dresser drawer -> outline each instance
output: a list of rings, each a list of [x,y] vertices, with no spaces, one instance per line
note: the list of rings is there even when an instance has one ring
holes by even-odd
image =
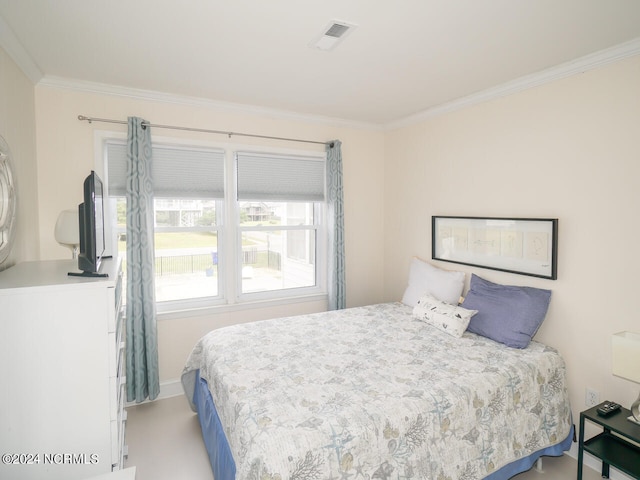
[[[118,372],[122,372],[122,363],[124,360],[124,355],[125,343],[123,338],[124,332],[123,333],[123,327],[115,331],[108,334],[109,373],[109,377],[113,377],[118,376]]]
[[[120,349],[118,370],[117,375],[109,377],[110,407],[110,413],[109,417],[113,420],[117,418],[118,413],[123,407],[126,401],[125,395],[126,389],[126,378],[124,375],[124,344],[122,344],[122,348]]]
[[[116,332],[120,326],[124,313],[122,288],[123,278],[123,274],[121,270],[118,270],[117,279],[115,286],[109,289],[112,296],[109,302],[108,327],[108,332]]]
[[[118,398],[120,399],[116,417],[111,420],[111,447],[112,469],[117,470],[123,467],[125,452],[125,448],[124,444],[127,413],[124,408],[125,400],[125,387],[126,381],[123,376],[118,394]]]

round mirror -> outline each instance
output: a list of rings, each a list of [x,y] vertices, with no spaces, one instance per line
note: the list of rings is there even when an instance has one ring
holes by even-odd
[[[15,238],[16,208],[17,201],[16,192],[15,178],[12,171],[11,162],[11,154],[8,145],[2,136],[0,136],[0,265],[4,262],[10,253]]]

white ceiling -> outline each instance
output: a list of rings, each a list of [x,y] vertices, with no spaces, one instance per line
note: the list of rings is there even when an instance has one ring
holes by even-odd
[[[459,99],[597,52],[640,39],[640,0],[210,0],[0,0],[0,43],[13,57],[20,56],[19,64],[31,66],[29,74],[33,80],[63,79],[111,85],[374,125],[386,125]],[[308,46],[333,19],[357,24],[357,28],[331,52],[313,49]]]

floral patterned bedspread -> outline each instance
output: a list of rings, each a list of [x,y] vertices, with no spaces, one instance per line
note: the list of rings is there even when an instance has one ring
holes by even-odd
[[[236,464],[236,479],[386,479],[409,478],[432,479],[479,479],[517,459],[565,440],[571,429],[571,417],[564,361],[554,349],[534,341],[525,350],[513,349],[468,332],[458,339],[412,317],[412,309],[398,302],[231,326],[210,332],[198,342],[188,360],[182,376],[186,394],[192,402],[194,378],[198,370],[208,384]]]

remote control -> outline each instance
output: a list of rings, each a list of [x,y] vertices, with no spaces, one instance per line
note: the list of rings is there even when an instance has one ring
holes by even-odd
[[[610,415],[620,410],[621,406],[614,402],[606,401],[598,407],[597,411],[598,415],[605,417]]]

